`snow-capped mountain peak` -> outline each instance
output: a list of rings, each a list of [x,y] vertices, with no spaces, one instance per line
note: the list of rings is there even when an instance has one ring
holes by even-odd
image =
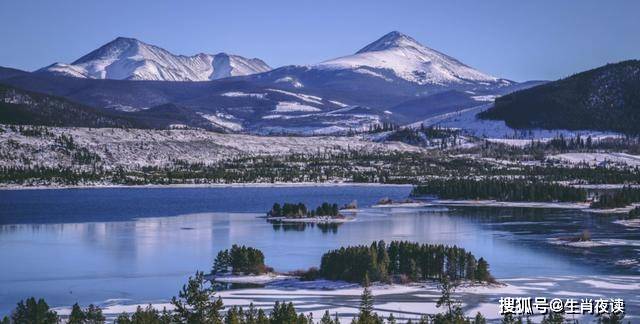
[[[133,38],[119,37],[70,64],[57,63],[44,68],[38,72],[59,74],[76,77],[102,79],[154,80],[163,81],[204,81],[234,76],[248,75],[272,70],[262,59],[250,59],[239,56],[222,53],[213,55],[202,53],[191,56],[175,55],[168,51],[159,47],[145,43]]]
[[[413,47],[418,48],[423,46],[418,42],[412,38],[400,32],[396,31],[392,31],[374,42],[366,46],[357,52],[355,53],[358,54],[369,52],[380,51],[389,49],[395,47]]]
[[[442,85],[484,83],[494,83],[504,81],[495,77],[485,74],[466,65],[452,57],[422,45],[414,39],[399,32],[395,31],[385,35],[361,49],[353,55],[346,56],[323,62],[314,66],[315,68],[330,69],[347,69],[371,73],[371,69],[391,70],[395,75],[405,80],[423,85],[429,84]]]

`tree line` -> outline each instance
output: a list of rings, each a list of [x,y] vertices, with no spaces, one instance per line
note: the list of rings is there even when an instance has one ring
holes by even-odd
[[[460,143],[459,139],[460,131],[445,128],[429,126],[428,128],[423,125],[417,128],[406,127],[395,130],[389,134],[386,138],[387,141],[397,141],[413,145],[425,145],[432,146],[437,145],[442,149],[455,146]]]
[[[284,203],[282,206],[278,203],[274,203],[273,207],[267,213],[267,217],[270,217],[302,218],[320,216],[330,216],[334,217],[339,215],[339,209],[336,203],[331,204],[324,202],[315,209],[308,209],[304,203]]]
[[[640,217],[640,207],[636,207],[630,211],[628,215],[629,217],[633,219],[638,218]]]
[[[489,179],[483,179],[479,180],[471,179],[433,179],[414,187],[411,194],[415,196],[433,195],[443,199],[478,199],[508,201],[540,201],[549,202],[553,201],[570,202],[585,201],[587,198],[587,192],[583,189],[547,182],[519,180]]]
[[[626,186],[621,189],[611,192],[607,192],[599,194],[596,198],[591,204],[591,208],[601,209],[627,207],[633,203],[640,202],[640,189],[636,188],[633,188],[629,186]]]
[[[144,307],[138,306],[134,314],[122,313],[116,317],[113,324],[264,324],[340,324],[339,314],[330,314],[328,309],[317,322],[311,313],[298,313],[293,303],[276,301],[269,312],[262,308],[256,308],[252,302],[247,308],[233,306],[225,310],[223,301],[220,297],[216,298],[213,286],[207,284],[202,273],[198,272],[194,277],[190,277],[187,284],[183,286],[177,297],[172,297],[171,304],[174,308],[171,312],[164,308],[160,312],[151,305]],[[479,312],[473,317],[466,317],[459,302],[453,295],[458,283],[445,277],[440,284],[440,296],[436,303],[436,307],[443,309],[443,313],[425,314],[415,319],[407,319],[406,324],[486,324],[488,320]],[[3,318],[0,324],[57,324],[64,321],[43,299],[36,300],[32,297],[24,301],[20,301],[10,315]],[[351,324],[398,324],[393,312],[386,318],[376,313],[374,307],[374,297],[366,277],[364,287],[361,295],[357,314],[352,318]],[[107,320],[99,307],[92,305],[83,310],[76,302],[65,322],[71,324],[104,324]],[[567,324],[564,313],[551,312],[543,316],[541,324]],[[623,324],[624,314],[611,314],[598,317],[597,324]],[[501,320],[502,324],[517,324],[532,323],[530,318],[517,317],[512,314],[505,314]],[[571,320],[571,323],[578,324],[578,320]]]
[[[437,151],[428,153],[387,151],[383,152],[363,152],[352,150],[344,152],[320,152],[312,154],[293,154],[282,156],[254,156],[233,158],[211,164],[189,162],[173,158],[167,166],[147,166],[138,168],[109,165],[90,149],[79,145],[74,140],[74,149],[70,150],[56,142],[51,143],[71,157],[73,164],[47,167],[40,165],[38,161],[19,153],[21,144],[9,139],[4,145],[0,145],[0,159],[6,161],[20,161],[20,165],[0,166],[0,182],[15,184],[45,184],[49,183],[73,185],[99,182],[128,185],[162,184],[202,184],[221,183],[324,182],[337,180],[358,183],[419,183],[431,178],[444,176],[458,178],[473,176],[482,177],[520,177],[525,176],[549,182],[556,181],[568,181],[592,183],[640,183],[640,168],[625,168],[580,166],[572,167],[548,165],[520,165],[507,168],[484,161],[461,157],[443,155]],[[491,144],[491,149],[479,151],[484,156],[493,151],[501,159],[522,159],[526,152],[502,153],[505,147]]]
[[[139,305],[133,314],[123,312],[114,320],[114,324],[311,324],[315,323],[326,324],[341,324],[338,313],[331,315],[327,309],[318,322],[311,313],[298,313],[293,303],[276,301],[270,312],[256,307],[252,303],[246,308],[235,306],[226,309],[222,299],[215,296],[214,286],[207,283],[203,272],[197,272],[171,300],[172,311],[163,308],[161,312],[150,305],[144,308]],[[440,296],[435,305],[444,311],[436,314],[425,314],[414,320],[419,324],[486,324],[486,318],[479,312],[473,317],[466,317],[459,302],[453,296],[458,283],[444,276],[440,284]],[[44,300],[31,297],[18,303],[10,316],[5,316],[0,322],[2,324],[57,324],[63,322],[61,318]],[[365,276],[358,312],[352,319],[351,324],[396,324],[397,320],[392,312],[386,319],[375,312],[373,295],[370,288],[368,277]],[[107,321],[100,307],[93,305],[83,309],[76,303],[66,321],[70,324],[103,324]],[[551,312],[543,317],[541,324],[566,324],[564,314]],[[623,324],[624,314],[611,314],[598,317],[598,324]],[[505,314],[501,320],[502,324],[515,324],[532,323],[530,318],[515,317],[511,314]],[[408,319],[406,323],[414,323],[413,319]],[[578,320],[573,320],[574,324],[578,324]]]
[[[442,245],[422,244],[404,241],[393,241],[387,245],[383,240],[367,246],[365,245],[345,247],[327,252],[322,256],[319,276],[331,280],[341,280],[362,283],[367,279],[386,282],[397,281],[440,280],[445,277],[455,280],[467,279],[486,282],[493,281],[488,264],[483,258],[477,259],[473,255],[462,248]]]

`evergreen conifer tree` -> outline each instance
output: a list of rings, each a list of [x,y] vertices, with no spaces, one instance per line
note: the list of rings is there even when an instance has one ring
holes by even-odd
[[[486,320],[483,315],[479,312],[478,312],[474,318],[473,320],[473,324],[486,324]]]
[[[541,322],[541,324],[563,324],[564,322],[564,314],[559,312],[550,312],[550,313],[544,316]]]
[[[98,307],[92,304],[90,304],[84,313],[85,313],[86,318],[84,323],[87,324],[104,324],[106,319],[102,312],[102,310]]]
[[[320,321],[320,324],[334,324],[334,322],[328,310],[326,310],[323,316]]]
[[[84,312],[81,308],[78,303],[75,303],[72,307],[72,309],[68,319],[68,324],[83,324],[86,317],[85,313]]]
[[[179,298],[173,297],[171,303],[175,308],[174,312],[175,320],[181,323],[192,324],[200,323],[203,324],[222,324],[222,319],[220,312],[224,307],[221,299],[214,300],[215,292],[211,286],[207,287],[204,282],[204,274],[201,272],[196,272],[195,277],[190,277],[188,282],[179,293]]]
[[[49,309],[48,304],[41,298],[37,302],[33,296],[24,301],[20,301],[11,316],[11,321],[14,323],[45,324],[57,324],[60,320],[56,312]]]

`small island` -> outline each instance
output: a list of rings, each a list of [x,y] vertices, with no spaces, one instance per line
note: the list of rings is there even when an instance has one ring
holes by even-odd
[[[420,207],[429,206],[430,204],[422,202],[409,198],[398,200],[394,200],[388,197],[384,197],[379,199],[377,203],[371,207],[377,208],[386,207]]]
[[[482,257],[478,259],[472,254],[464,249],[456,246],[426,244],[404,241],[393,241],[388,244],[382,241],[367,245],[345,247],[327,252],[322,256],[320,268],[317,272],[319,277],[330,280],[340,280],[362,284],[368,279],[388,283],[397,283],[404,284],[414,282],[433,280],[439,281],[446,277],[455,281],[462,280],[491,283],[495,282],[489,271],[489,265]]]
[[[228,274],[245,274],[260,275],[272,271],[272,269],[266,266],[264,262],[264,256],[263,252],[255,248],[243,246],[234,245],[230,249],[219,251],[214,261],[212,272],[213,275]]]
[[[482,256],[478,259],[471,253],[460,247],[435,244],[423,244],[406,241],[393,241],[387,244],[382,240],[369,245],[349,246],[326,252],[321,258],[319,268],[313,267],[305,271],[301,270],[288,273],[278,273],[264,264],[264,255],[260,250],[250,247],[233,245],[231,249],[220,251],[215,259],[211,274],[213,282],[231,283],[262,284],[283,280],[306,281],[327,280],[333,282],[343,282],[365,284],[369,281],[387,284],[407,284],[418,282],[450,280],[454,281],[492,284],[496,282],[489,270],[489,263]]]
[[[346,216],[340,213],[340,209],[336,203],[331,204],[324,201],[321,205],[314,209],[310,209],[303,203],[285,203],[281,205],[278,203],[274,203],[273,207],[267,213],[266,217],[268,222],[277,223],[316,223],[320,224],[335,223],[342,223],[353,219]]]

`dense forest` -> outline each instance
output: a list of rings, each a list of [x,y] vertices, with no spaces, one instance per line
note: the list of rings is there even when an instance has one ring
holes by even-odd
[[[54,184],[67,185],[80,185],[106,183],[123,185],[206,184],[296,182],[318,182],[339,181],[359,183],[405,183],[414,184],[444,176],[458,178],[471,176],[504,177],[526,176],[546,181],[570,181],[595,184],[609,184],[640,183],[640,168],[589,167],[585,166],[570,167],[547,165],[524,165],[505,168],[483,161],[456,157],[452,158],[443,156],[436,152],[429,155],[411,152],[382,152],[377,154],[356,152],[308,155],[264,156],[234,158],[213,164],[191,163],[174,159],[168,166],[133,169],[116,166],[106,166],[99,156],[89,155],[81,149],[63,151],[76,160],[75,167],[37,165],[34,161],[27,160],[20,166],[0,166],[0,184],[40,185]],[[14,156],[12,143],[8,142],[6,150],[0,150],[0,158],[24,160],[24,156]]]
[[[448,180],[430,180],[413,188],[412,195],[416,196],[429,195],[435,195],[442,199],[478,199],[506,201],[553,202],[551,201],[570,202],[578,202],[585,201],[587,197],[587,192],[583,189],[553,183],[534,181],[519,180],[487,179],[478,180],[470,179],[450,179]]]
[[[331,204],[324,202],[315,209],[307,209],[306,205],[302,203],[284,203],[282,206],[278,203],[274,203],[273,207],[267,213],[268,217],[302,218],[321,216],[327,216],[336,217],[340,215],[338,205],[335,203]]]
[[[640,218],[640,207],[636,207],[630,211],[628,215],[628,218],[635,219]]]
[[[494,107],[480,114],[481,118],[489,119],[504,120],[508,126],[515,128],[531,128],[616,131],[632,134],[640,134],[640,60],[630,60],[614,64],[610,64],[588,71],[576,74],[570,77],[506,95],[496,99]]]
[[[398,141],[412,145],[423,146],[429,146],[431,147],[436,146],[444,149],[455,146],[460,143],[459,139],[460,131],[458,130],[447,129],[438,127],[426,127],[423,125],[417,128],[406,127],[397,129],[393,131],[387,136],[385,140],[390,141]]]
[[[625,207],[630,205],[634,203],[640,203],[640,189],[626,186],[624,188],[611,192],[607,192],[599,194],[597,198],[591,203],[591,208],[601,209],[616,208]]]
[[[214,274],[226,273],[230,271],[235,274],[262,274],[269,270],[264,262],[264,254],[259,250],[251,247],[239,246],[234,244],[231,249],[219,251],[214,261],[212,272]]]
[[[444,276],[454,281],[462,279],[484,281],[494,281],[489,272],[489,265],[482,257],[478,260],[470,253],[461,248],[441,245],[422,244],[403,241],[393,241],[388,245],[383,241],[373,243],[369,246],[364,245],[342,248],[325,253],[322,257],[319,275],[327,279],[363,283],[367,277],[374,281],[396,281],[441,280]]]

